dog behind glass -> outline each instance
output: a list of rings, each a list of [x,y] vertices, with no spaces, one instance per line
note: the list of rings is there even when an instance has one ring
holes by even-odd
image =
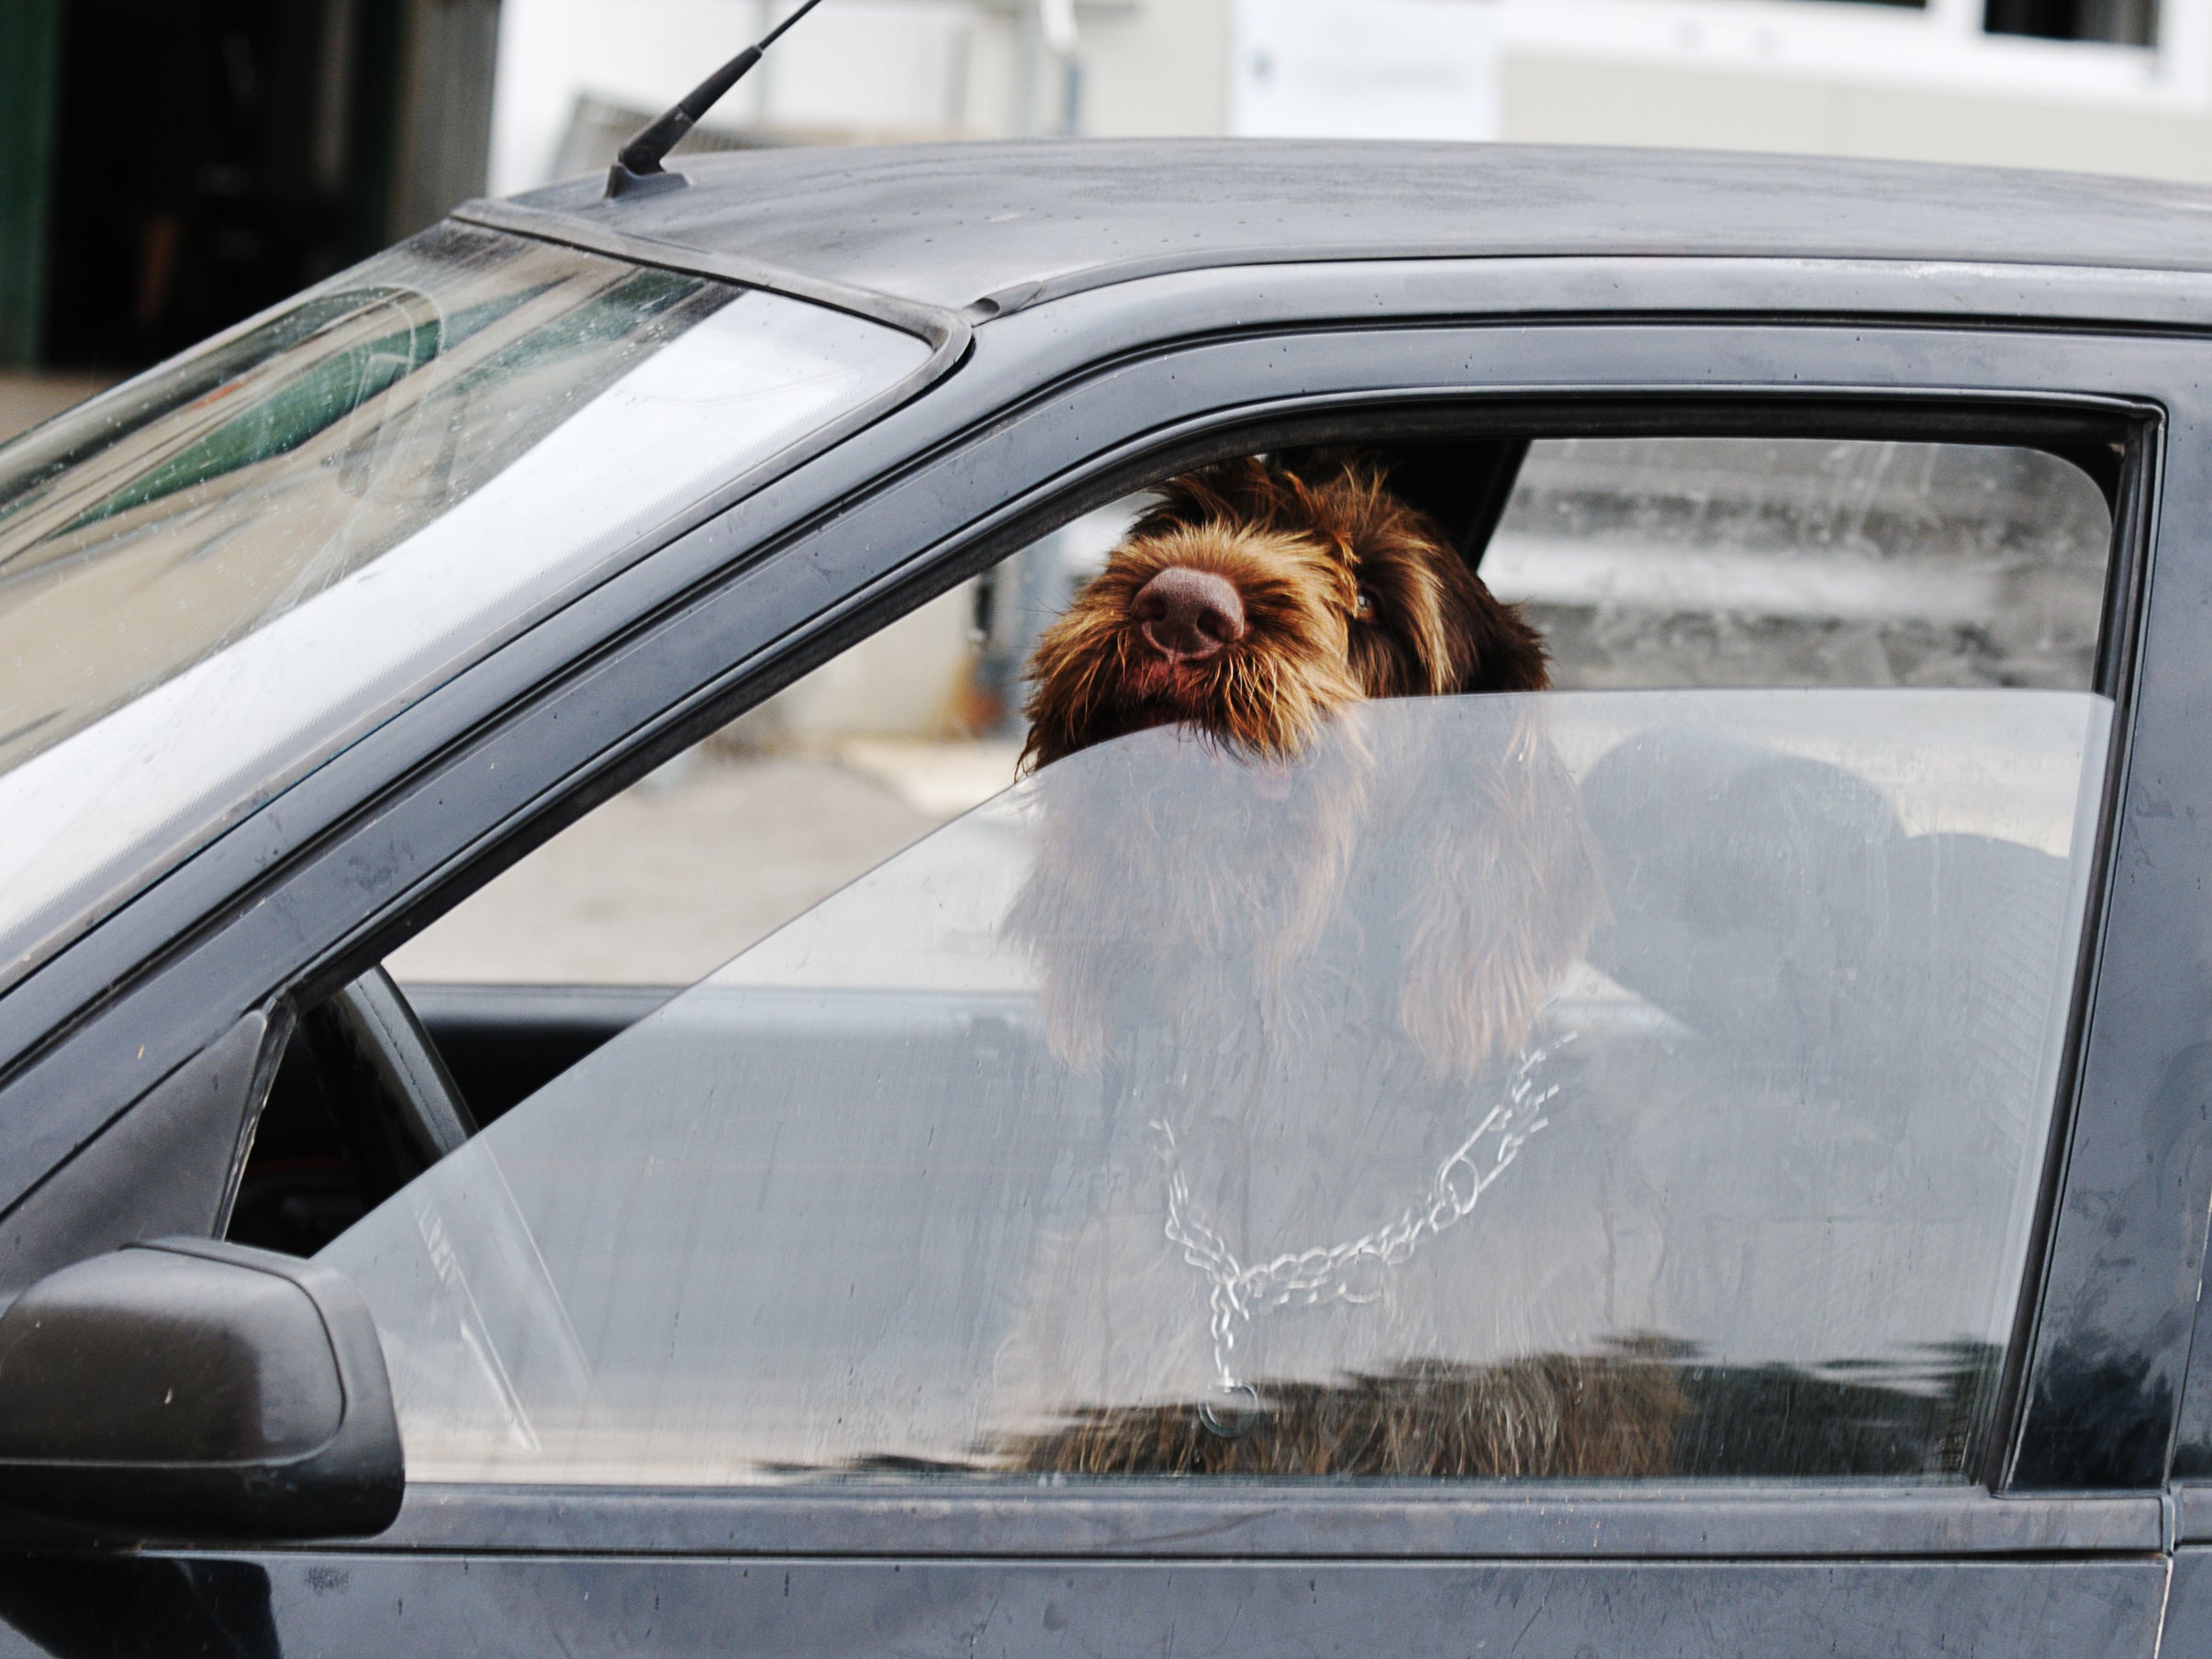
[[[1548,684],[1544,643],[1513,607],[1498,602],[1435,523],[1391,495],[1381,469],[1355,456],[1322,457],[1307,474],[1253,457],[1174,479],[1040,642],[1032,662],[1025,765],[1042,767],[1102,742],[1165,726],[1189,743],[1150,742],[1038,784],[1044,816],[1037,868],[1011,921],[1041,965],[1051,1040],[1064,1059],[1091,1064],[1114,1040],[1113,983],[1198,1013],[1225,993],[1223,1020],[1290,994],[1290,978],[1353,903],[1369,933],[1387,911],[1395,960],[1364,964],[1389,978],[1398,1029],[1436,1073],[1470,1075],[1522,1041],[1554,979],[1579,956],[1600,904],[1572,785],[1523,705],[1511,705],[1478,746],[1416,740],[1367,753],[1353,733],[1313,741],[1334,716],[1374,699],[1541,690]],[[1392,896],[1367,890],[1388,878],[1405,889]]]
[[[1539,1328],[1499,1352],[1497,1322],[1471,1330],[1459,1236],[1344,1256],[1290,1298],[1262,1296],[1230,1269],[1288,1251],[1334,1264],[1331,1241],[1366,1236],[1413,1204],[1527,1060],[1543,1002],[1581,953],[1603,904],[1573,780],[1543,735],[1539,707],[1518,697],[1415,718],[1367,711],[1377,700],[1545,688],[1544,643],[1514,608],[1497,600],[1436,524],[1391,494],[1383,470],[1353,455],[1299,466],[1246,459],[1174,479],[1037,647],[1024,763],[1038,769],[1035,862],[1008,922],[1036,964],[1048,1039],[1063,1063],[1100,1073],[1116,1130],[1102,1208],[1046,1249],[1028,1312],[1001,1356],[1008,1420],[1057,1425],[1003,1438],[995,1455],[1014,1467],[1077,1473],[1249,1472],[1425,1475],[1638,1475],[1661,1471],[1681,1407],[1665,1364],[1641,1353],[1547,1354]]]

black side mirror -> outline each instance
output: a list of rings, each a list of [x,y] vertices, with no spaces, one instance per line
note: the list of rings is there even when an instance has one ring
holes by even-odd
[[[366,1302],[341,1275],[308,1261],[201,1239],[173,1239],[133,1246],[60,1270],[32,1286],[0,1318],[0,1504],[41,1521],[105,1541],[296,1540],[377,1533],[397,1516],[405,1484],[402,1451],[383,1353]]]

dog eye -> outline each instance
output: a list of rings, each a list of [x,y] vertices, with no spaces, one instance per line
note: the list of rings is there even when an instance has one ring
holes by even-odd
[[[1371,619],[1376,609],[1370,593],[1364,587],[1357,588],[1353,610],[1354,617],[1360,619]]]

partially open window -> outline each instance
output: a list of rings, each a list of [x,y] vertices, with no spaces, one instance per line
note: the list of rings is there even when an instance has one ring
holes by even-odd
[[[1543,636],[1557,688],[1772,686],[2006,686],[2084,690],[2092,685],[2112,521],[2104,490],[2081,465],[2039,448],[1859,440],[1583,439],[1373,445],[1394,493],[1421,508]],[[899,848],[1011,784],[1022,739],[1026,666],[1041,635],[1098,569],[1145,505],[1143,494],[1083,516],[835,659],[549,844],[396,953],[392,971],[408,983],[687,984]]]

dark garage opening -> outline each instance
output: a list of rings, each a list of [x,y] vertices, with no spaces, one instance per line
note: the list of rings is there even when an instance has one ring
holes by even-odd
[[[485,184],[498,0],[7,0],[48,12],[53,45],[42,88],[48,106],[43,253],[18,246],[16,259],[34,258],[44,282],[28,356],[51,369],[120,373],[146,366],[265,307],[428,223]]]

